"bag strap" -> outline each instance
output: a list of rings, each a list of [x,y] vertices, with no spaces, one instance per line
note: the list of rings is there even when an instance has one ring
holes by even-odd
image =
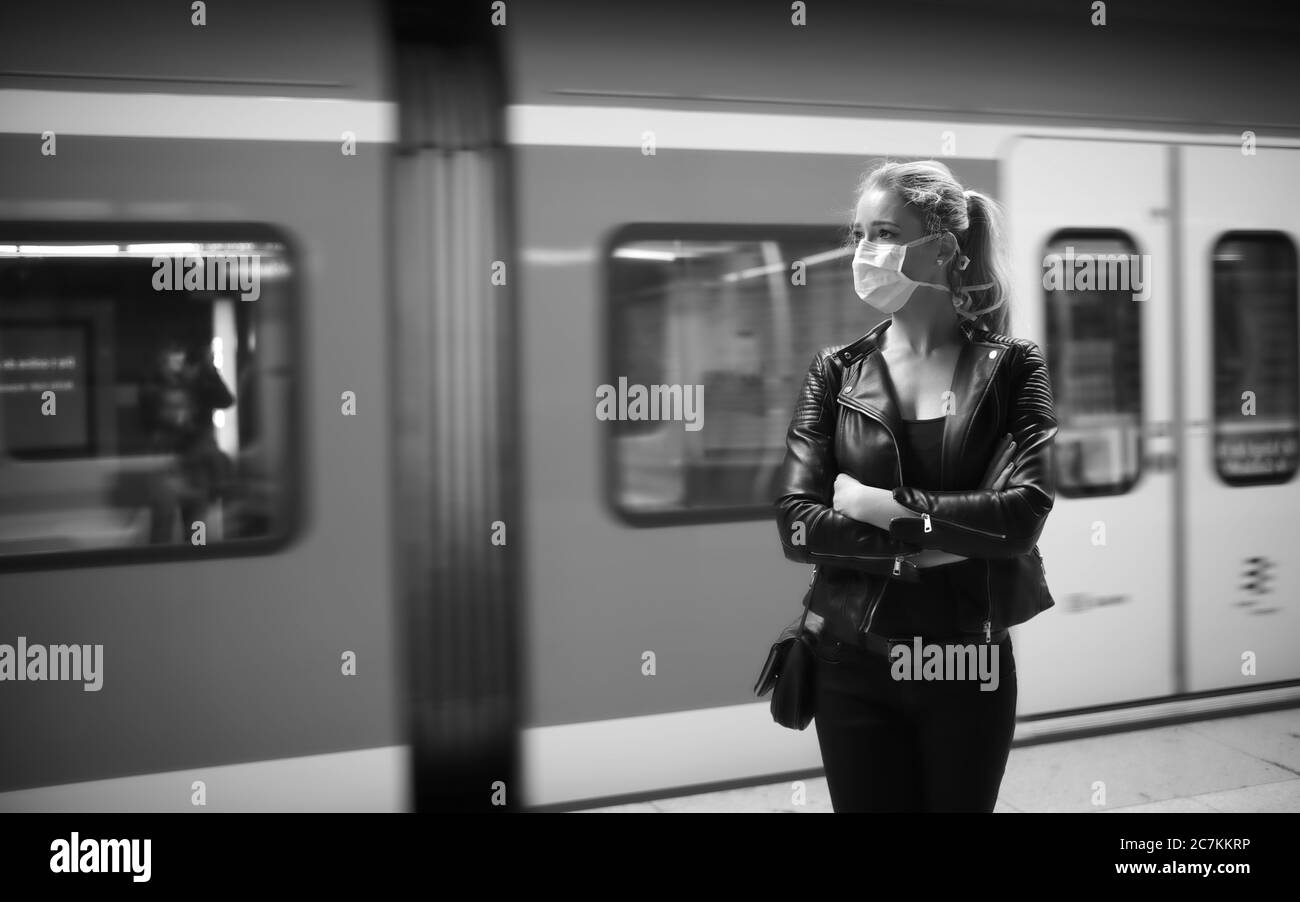
[[[810,607],[811,598],[814,590],[814,585],[819,569],[819,565],[814,565],[808,588],[805,594],[803,603],[804,609],[799,625],[799,633],[802,634],[805,629],[805,625]]]

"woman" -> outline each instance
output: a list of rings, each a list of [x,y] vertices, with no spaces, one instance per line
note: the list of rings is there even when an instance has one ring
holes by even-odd
[[[943,163],[883,163],[864,177],[855,203],[853,272],[859,297],[890,316],[849,346],[823,349],[813,360],[790,427],[777,502],[783,548],[789,559],[819,565],[810,611],[823,617],[817,655],[815,725],[835,811],[992,811],[1014,734],[1017,682],[1008,629],[1053,605],[1036,544],[1055,497],[1052,454],[1056,427],[1046,362],[1034,342],[1006,336],[1008,291],[997,208],[987,196],[963,189]],[[1011,472],[999,488],[980,488],[999,442],[1008,432],[1016,442]]]

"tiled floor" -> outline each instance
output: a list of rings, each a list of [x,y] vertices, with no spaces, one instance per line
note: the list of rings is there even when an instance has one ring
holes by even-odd
[[[1012,749],[995,812],[1064,812],[1081,811],[1174,812],[1300,812],[1300,708],[1206,721]],[[786,782],[588,810],[595,812],[831,812],[825,778],[806,779],[800,797],[798,785]]]

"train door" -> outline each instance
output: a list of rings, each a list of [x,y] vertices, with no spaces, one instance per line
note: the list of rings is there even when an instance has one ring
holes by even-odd
[[[1014,143],[1004,166],[1014,289],[1013,333],[1036,340],[1048,361],[1060,429],[1056,444],[1056,503],[1039,544],[1056,608],[1016,629],[1021,716],[1163,696],[1175,691],[1175,644],[1174,569],[1177,529],[1171,439],[1174,329],[1169,211],[1169,154],[1165,147],[1149,143],[1025,138]]]
[[[1291,149],[1193,146],[1180,149],[1180,194],[1185,218],[1181,270],[1186,341],[1181,348],[1185,419],[1186,550],[1185,667],[1188,691],[1244,687],[1300,678],[1300,606],[1296,602],[1300,586],[1295,568],[1300,485],[1296,478],[1300,444],[1300,339],[1297,335],[1297,236],[1300,224],[1293,194],[1300,152]]]

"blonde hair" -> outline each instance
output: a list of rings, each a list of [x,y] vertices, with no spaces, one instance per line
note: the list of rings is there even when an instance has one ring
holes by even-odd
[[[997,334],[1009,334],[1011,293],[1003,236],[1003,214],[999,205],[991,198],[979,192],[964,189],[944,163],[934,160],[908,162],[882,161],[864,175],[855,195],[854,209],[867,191],[876,188],[895,192],[902,201],[918,213],[928,234],[951,232],[959,244],[959,255],[965,255],[970,261],[964,270],[955,265],[949,269],[949,283],[954,294],[964,298],[961,309],[982,310],[997,307],[974,318],[974,326]],[[991,287],[967,290],[964,286],[985,284]]]

